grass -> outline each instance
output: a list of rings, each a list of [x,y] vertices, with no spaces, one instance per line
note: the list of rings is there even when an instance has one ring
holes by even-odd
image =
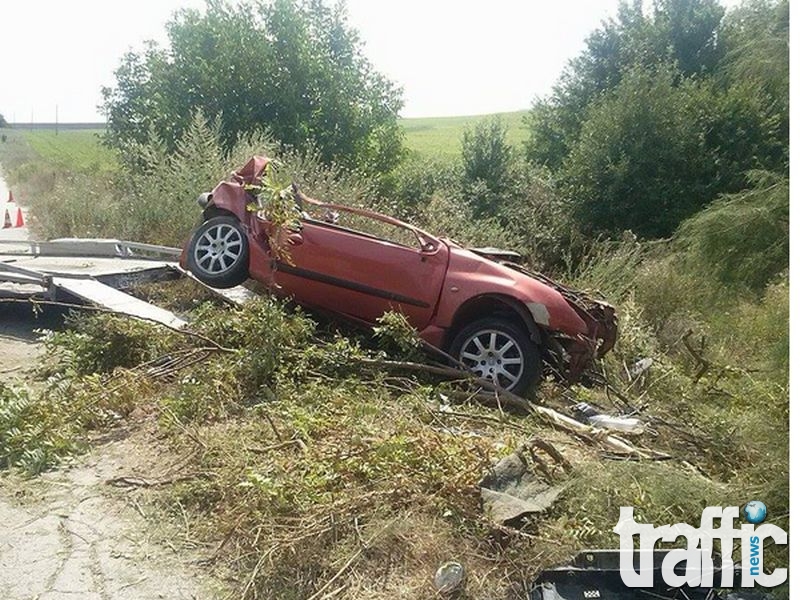
[[[115,167],[116,162],[112,151],[100,144],[100,136],[104,130],[40,130],[26,131],[22,130],[21,135],[36,154],[43,160],[68,170],[81,171],[100,170],[110,170]]]
[[[401,119],[400,123],[406,133],[406,147],[413,152],[425,157],[460,157],[462,136],[466,127],[474,126],[477,122],[495,115],[477,115],[475,116],[439,117],[423,118]],[[508,112],[497,114],[508,128],[507,140],[516,148],[522,149],[523,142],[528,138],[528,131],[523,121],[527,111]]]
[[[525,597],[520,587],[541,568],[561,562],[579,548],[616,546],[612,531],[620,506],[634,506],[642,519],[652,523],[695,522],[705,505],[736,505],[757,497],[781,520],[788,516],[788,276],[783,276],[760,294],[745,294],[712,278],[708,269],[692,269],[675,242],[645,243],[625,237],[587,245],[559,276],[580,288],[604,291],[619,310],[620,341],[604,361],[603,372],[652,427],[632,443],[671,455],[670,461],[609,461],[600,448],[531,418],[498,413],[474,404],[456,405],[466,390],[428,377],[376,368],[377,347],[365,337],[344,337],[269,299],[232,312],[205,304],[188,315],[197,331],[219,343],[222,349],[117,318],[99,317],[75,323],[73,331],[48,340],[55,368],[42,394],[30,395],[0,386],[0,465],[36,472],[85,447],[89,431],[107,429],[135,414],[151,415],[189,477],[159,490],[165,512],[184,522],[237,575],[243,597],[308,597],[333,580],[327,590],[344,598],[432,598],[431,575],[442,561],[456,558],[473,574],[467,597]],[[180,156],[157,158],[148,173],[120,172],[116,182],[61,167],[34,207],[53,235],[111,235],[164,242],[188,230],[197,210],[186,200],[266,143],[260,138],[239,145],[229,157],[218,150],[213,133],[197,127],[183,141]],[[524,523],[520,530],[496,531],[481,510],[477,484],[488,465],[531,436],[550,441],[574,468],[558,482],[571,485],[549,513]],[[18,132],[0,147],[0,162],[27,163],[13,175],[50,181],[41,156],[76,161],[93,137],[79,136],[76,151],[57,149],[68,140],[28,139],[27,132]],[[413,157],[458,154],[462,130],[480,117],[406,120]],[[587,401],[608,412],[626,409],[601,386],[565,389],[547,381],[539,395],[540,402],[566,413],[576,401]],[[354,183],[300,156],[289,170],[305,174],[304,187],[324,197],[361,197]],[[446,204],[430,212],[431,229],[453,222],[453,208]],[[508,113],[510,139],[518,147],[524,137],[521,113]],[[644,356],[654,359],[651,370],[631,382],[628,367]],[[691,343],[709,364],[703,371],[687,345]],[[476,222],[466,212],[452,234]],[[170,288],[166,297],[185,302],[184,294]]]

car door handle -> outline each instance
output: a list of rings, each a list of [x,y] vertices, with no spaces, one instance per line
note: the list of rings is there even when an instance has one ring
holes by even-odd
[[[293,233],[288,235],[287,240],[288,244],[296,246],[299,245],[303,245],[304,239],[302,235],[298,233]]]

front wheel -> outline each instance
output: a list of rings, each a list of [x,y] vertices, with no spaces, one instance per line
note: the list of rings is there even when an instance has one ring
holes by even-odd
[[[450,354],[459,360],[475,374],[512,393],[523,394],[540,379],[542,370],[541,358],[537,347],[532,341],[528,332],[511,321],[498,318],[486,318],[469,324],[456,335],[450,347]]]
[[[215,288],[229,288],[239,285],[249,278],[249,247],[246,233],[240,222],[232,216],[218,216],[205,221],[193,234],[188,247],[188,267],[192,274],[205,284]]]

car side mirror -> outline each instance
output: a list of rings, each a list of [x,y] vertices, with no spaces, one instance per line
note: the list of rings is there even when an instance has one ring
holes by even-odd
[[[423,239],[421,247],[420,252],[423,256],[435,254],[439,250],[439,245],[431,241],[424,241]]]

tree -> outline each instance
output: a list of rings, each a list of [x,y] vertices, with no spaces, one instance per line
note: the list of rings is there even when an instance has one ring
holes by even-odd
[[[655,0],[652,14],[646,14],[641,0],[627,2],[622,0],[616,18],[605,22],[587,38],[585,47],[579,56],[569,62],[550,98],[536,100],[528,119],[531,136],[526,146],[529,161],[558,171],[577,141],[589,106],[602,94],[616,87],[627,70],[637,66],[651,68],[664,64],[676,64],[680,78],[714,71],[720,59],[718,35],[724,11],[716,0]]]
[[[739,6],[726,16],[720,38],[728,51],[722,60],[718,81],[723,88],[743,96],[757,97],[762,111],[773,121],[779,146],[778,155],[764,161],[763,168],[773,169],[782,166],[788,169],[789,131],[789,0],[752,0]],[[782,164],[776,166],[776,161]]]
[[[169,140],[177,140],[198,109],[208,116],[219,115],[223,142],[230,147],[241,133],[265,127],[284,145],[300,149],[315,148],[326,162],[384,172],[394,166],[402,153],[402,137],[396,118],[402,105],[401,90],[374,69],[362,53],[358,33],[349,26],[343,4],[330,8],[320,0],[273,0],[232,6],[220,0],[209,0],[205,11],[180,10],[167,25],[168,47],[164,49],[151,42],[142,51],[125,54],[116,73],[116,86],[103,89],[105,111],[108,118],[108,144],[123,150],[132,142],[142,143],[153,129]]]
[[[472,209],[474,216],[479,217],[495,214],[499,208],[498,204],[509,185],[509,177],[513,159],[513,149],[506,139],[507,129],[498,116],[480,121],[473,127],[465,130],[462,138],[463,192]]]
[[[648,236],[670,236],[681,221],[699,211],[720,194],[733,194],[748,188],[750,170],[784,171],[788,170],[788,2],[784,0],[750,0],[725,18],[716,0],[656,0],[652,14],[644,14],[640,1],[621,5],[617,18],[590,35],[584,52],[568,66],[552,97],[535,105],[529,117],[531,136],[527,149],[530,162],[549,168],[573,205],[575,215],[587,230],[617,232],[626,228]]]
[[[9,126],[7,122],[2,114],[0,114],[0,128],[5,128]]]
[[[587,230],[617,232],[628,229],[648,237],[667,236],[684,219],[709,202],[719,191],[714,168],[715,156],[708,155],[702,131],[706,125],[702,118],[710,97],[708,87],[689,80],[673,87],[674,69],[663,67],[654,72],[639,66],[626,73],[619,85],[590,107],[579,138],[570,153],[559,176],[562,188],[573,203],[575,216]]]

